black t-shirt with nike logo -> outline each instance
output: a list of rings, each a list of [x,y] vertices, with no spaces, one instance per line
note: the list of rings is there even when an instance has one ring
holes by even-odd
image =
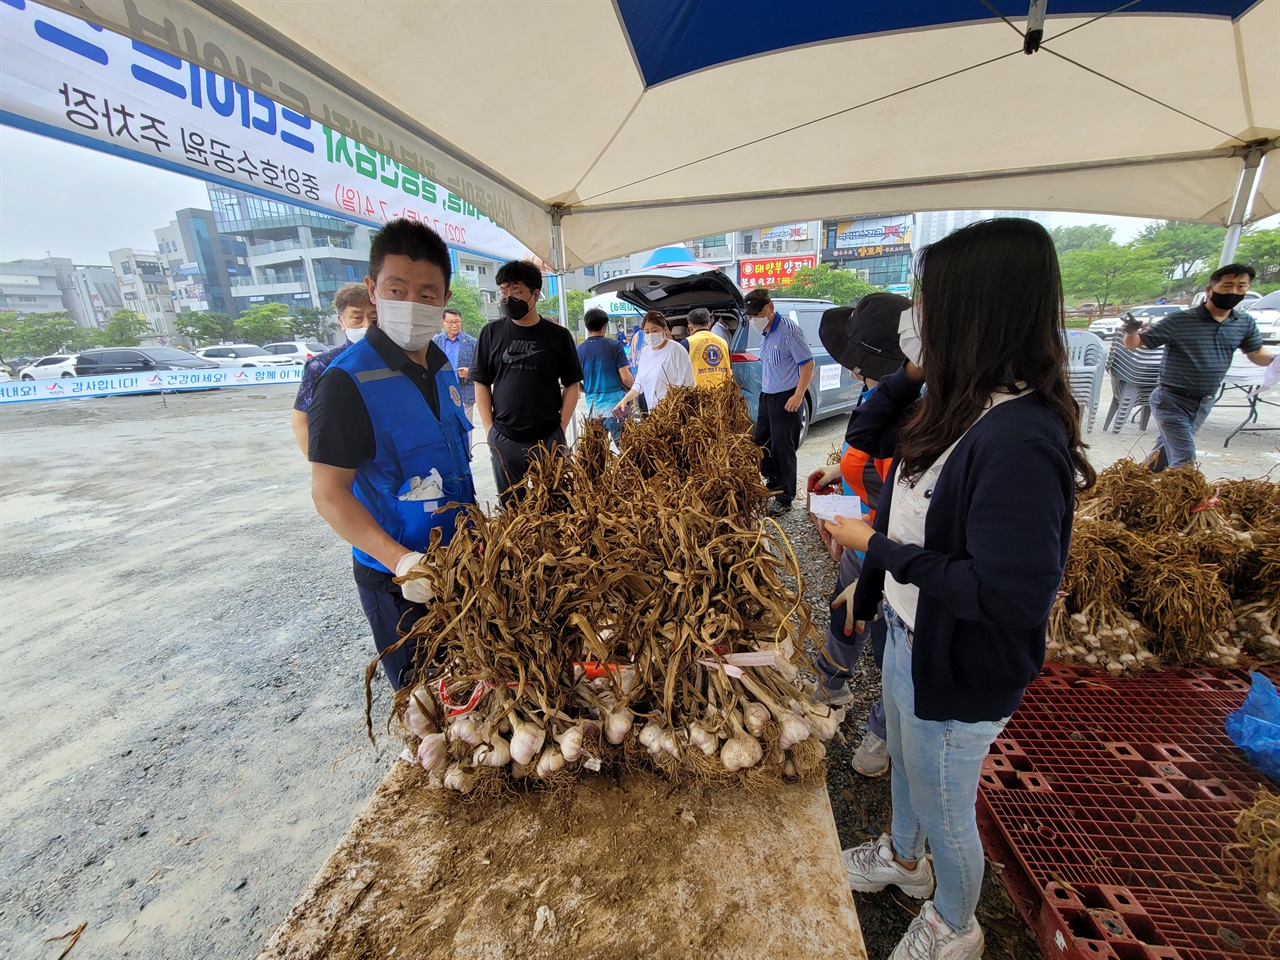
[[[485,324],[480,333],[470,374],[471,381],[491,388],[494,424],[504,436],[514,440],[529,442],[545,439],[560,427],[562,388],[581,382],[583,375],[573,336],[567,329],[545,318],[531,326],[521,326],[505,317]]]

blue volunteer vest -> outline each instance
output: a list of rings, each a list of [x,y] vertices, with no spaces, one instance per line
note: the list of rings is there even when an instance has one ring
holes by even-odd
[[[369,414],[376,440],[376,454],[358,467],[352,492],[386,533],[410,550],[426,550],[432,529],[442,528],[442,545],[450,542],[459,508],[439,510],[447,503],[474,504],[475,492],[471,474],[468,435],[472,427],[463,410],[455,371],[446,363],[435,375],[441,417],[437,418],[419,389],[406,374],[390,369],[366,339],[345,350],[328,368],[344,370],[355,382]],[[403,500],[399,497],[409,491],[412,478],[427,478],[434,468],[442,478],[444,493],[438,500]],[[353,554],[360,563],[388,574],[392,572],[368,554],[353,547]]]

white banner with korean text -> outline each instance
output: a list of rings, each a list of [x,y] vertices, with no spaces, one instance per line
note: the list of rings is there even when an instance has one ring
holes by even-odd
[[[0,383],[0,404],[43,400],[76,399],[129,394],[203,390],[239,386],[263,386],[300,383],[304,368],[301,364],[287,367],[241,369],[156,371],[93,377],[81,377]]]
[[[0,0],[0,122],[5,124],[374,227],[400,217],[431,225],[448,244],[502,259],[527,257],[527,248],[469,202],[402,163],[232,80],[171,54],[27,0]],[[8,178],[31,177],[34,184],[45,172],[5,170]]]

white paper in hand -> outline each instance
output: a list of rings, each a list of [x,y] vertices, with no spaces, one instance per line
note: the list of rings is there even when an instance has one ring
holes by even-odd
[[[829,520],[834,522],[837,516],[848,518],[862,518],[862,507],[860,499],[857,495],[812,495],[809,500],[809,508],[811,513],[820,520]]]

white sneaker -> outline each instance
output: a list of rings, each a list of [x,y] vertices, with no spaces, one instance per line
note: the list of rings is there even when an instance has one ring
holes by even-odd
[[[984,936],[980,925],[975,921],[968,933],[960,934],[954,932],[938,914],[932,901],[925,901],[919,914],[912,922],[903,938],[895,948],[888,960],[981,960],[985,947]]]
[[[881,778],[889,773],[891,764],[886,741],[869,730],[852,757],[850,763],[853,770],[863,776],[871,778]]]
[[[911,871],[905,868],[894,859],[891,836],[883,832],[877,839],[858,847],[843,851],[842,856],[846,870],[848,883],[851,890],[867,893],[880,892],[890,885],[897,885],[905,894],[918,899],[930,897],[934,890],[934,878],[931,865],[926,858],[922,858]]]

